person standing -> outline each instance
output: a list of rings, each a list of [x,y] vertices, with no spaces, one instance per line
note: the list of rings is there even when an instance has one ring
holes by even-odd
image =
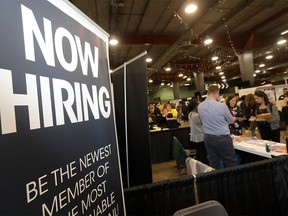
[[[231,124],[229,124],[230,134],[236,135],[238,136],[242,135],[242,129],[243,119],[243,115],[240,107],[236,104],[237,102],[237,100],[235,96],[233,95],[229,95],[226,100],[226,104],[232,115],[232,116],[236,118],[236,120]]]
[[[244,121],[244,125],[245,129],[249,129],[251,132],[252,137],[256,137],[256,135],[255,130],[257,126],[257,122],[255,121],[249,121],[249,120],[251,116],[255,116],[256,103],[253,94],[247,94],[245,98],[241,105],[242,112],[244,116],[245,120]]]
[[[255,112],[255,116],[251,116],[249,120],[250,121],[257,121],[258,125],[258,128],[262,139],[265,140],[271,140],[275,142],[280,142],[280,125],[279,127],[280,119],[279,113],[276,106],[277,105],[272,104],[269,100],[265,92],[256,90],[254,96],[257,106]],[[257,118],[257,115],[262,114],[264,114],[271,113],[271,118]]]
[[[190,126],[190,141],[192,149],[196,149],[196,159],[202,162],[203,163],[208,164],[207,161],[207,153],[204,144],[204,134],[202,129],[202,125],[199,116],[198,111],[198,107],[199,103],[197,99],[192,99],[189,104],[188,107],[188,111],[190,111],[188,115],[189,122]]]
[[[234,148],[232,139],[230,135],[229,124],[231,124],[236,120],[231,114],[225,103],[216,102],[219,97],[219,88],[214,85],[208,87],[207,99],[198,105],[198,111],[201,121],[204,134],[204,142],[207,152],[208,161],[210,166],[216,169],[220,169],[220,160],[222,160],[225,166],[229,167],[237,165],[237,160]]]

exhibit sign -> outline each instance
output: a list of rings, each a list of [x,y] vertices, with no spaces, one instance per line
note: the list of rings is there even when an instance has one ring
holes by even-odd
[[[125,215],[125,209],[115,125],[114,112],[112,108],[112,99],[108,59],[108,34],[87,17],[69,2],[65,0],[8,0],[0,2],[0,25],[1,33],[0,48],[1,52],[0,63],[0,168],[1,172],[0,185],[0,215],[65,215],[69,216],[82,215],[96,216],[105,215],[115,216],[120,215]]]

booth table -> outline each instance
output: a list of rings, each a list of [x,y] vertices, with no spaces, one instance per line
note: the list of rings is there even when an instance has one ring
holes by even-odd
[[[235,149],[241,160],[241,164],[243,164],[258,161],[275,157],[285,154],[286,154],[286,145],[282,143],[278,143],[270,141],[253,138],[242,138],[238,136],[233,136],[232,134],[233,144]],[[268,144],[273,147],[271,147],[271,151],[269,152],[266,151],[266,144]]]
[[[176,136],[178,139],[182,144],[184,148],[189,148],[189,139],[190,128],[186,126],[183,126],[178,128],[172,129],[165,128],[161,130],[150,130],[151,153],[151,162],[154,163],[168,161],[172,159],[173,159],[172,153],[173,151],[173,136]]]
[[[173,151],[173,146],[172,144],[173,140],[173,136],[176,136],[182,144],[184,148],[190,148],[189,139],[190,127],[184,126],[179,128],[173,129],[166,129],[160,130],[150,131],[151,151],[151,162],[154,163],[168,161],[173,159],[172,153]],[[242,164],[258,161],[274,157],[285,154],[285,151],[277,152],[277,148],[279,150],[280,147],[284,148],[286,145],[282,143],[277,143],[259,139],[251,138],[243,138],[236,136],[232,135],[234,148],[239,156]],[[269,152],[266,151],[266,143],[273,145],[273,151]],[[204,145],[199,147],[205,149]],[[205,152],[204,150],[200,152]],[[206,156],[201,156],[202,158]]]

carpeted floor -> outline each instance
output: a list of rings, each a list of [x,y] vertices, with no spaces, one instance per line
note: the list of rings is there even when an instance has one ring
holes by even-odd
[[[164,162],[162,163],[158,163],[152,164],[152,170],[153,182],[156,182],[164,180],[171,179],[179,178],[180,175],[181,177],[181,170],[178,171],[176,167],[176,162],[175,160],[171,160],[171,161]]]

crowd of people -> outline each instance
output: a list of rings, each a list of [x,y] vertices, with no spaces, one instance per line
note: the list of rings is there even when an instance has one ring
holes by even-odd
[[[169,118],[176,118],[180,120],[188,120],[188,106],[184,103],[180,102],[179,104],[173,103],[165,103],[161,104],[161,103],[157,101],[157,102],[149,104],[148,111],[149,116],[163,116]]]
[[[192,99],[187,106],[184,102],[175,108],[175,104],[162,104],[158,103],[149,105],[149,113],[155,115],[159,115],[168,117],[170,115],[176,118],[180,118],[189,120],[190,128],[190,141],[192,146],[205,145],[207,153],[207,158],[210,166],[216,169],[220,168],[220,161],[223,161],[225,167],[235,166],[237,162],[236,156],[232,140],[231,135],[235,135],[242,136],[244,129],[250,131],[251,131],[251,136],[256,136],[255,130],[257,127],[261,137],[261,139],[280,142],[280,127],[279,129],[280,117],[276,105],[270,101],[264,91],[255,91],[255,93],[246,95],[240,98],[236,95],[230,95],[224,100],[219,98],[219,88],[213,85],[208,88],[207,98],[201,103],[196,99]]]

